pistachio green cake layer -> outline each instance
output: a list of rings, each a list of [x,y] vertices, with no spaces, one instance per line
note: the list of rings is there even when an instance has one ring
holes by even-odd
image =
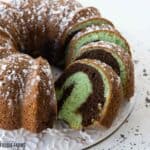
[[[58,102],[59,104],[63,95],[65,90],[69,87],[73,85],[73,88],[70,94],[64,101],[64,103],[59,111],[59,119],[61,119],[68,123],[71,128],[77,129],[81,129],[82,127],[82,122],[83,118],[82,114],[78,112],[79,108],[87,101],[89,96],[94,92],[92,82],[89,80],[88,75],[80,70],[68,77],[61,87],[61,88],[58,89],[58,87],[56,90]],[[84,64],[93,68],[97,70],[99,75],[99,78],[101,78],[105,86],[104,87],[104,93],[103,93],[106,100],[109,99],[110,91],[110,87],[108,79],[102,69],[102,68],[99,67],[91,63],[87,64],[83,62],[83,64]],[[99,111],[99,115],[101,112],[102,111]],[[71,70],[71,65],[70,68]],[[103,92],[102,90],[101,92]]]
[[[126,68],[125,64],[122,60],[117,54],[113,53],[112,52],[112,56],[115,58],[119,65],[120,71],[120,76],[123,87],[126,87],[127,81],[127,77],[128,77]],[[126,94],[126,91],[124,91],[125,92]],[[125,88],[123,89],[125,90]]]
[[[81,72],[76,72],[78,73],[75,73],[69,77],[68,78],[65,82],[61,88],[62,89],[57,89],[56,92],[57,98],[59,103],[59,99],[61,99],[64,91],[67,88],[72,85],[74,85],[73,89],[71,92],[70,96],[67,97],[64,104],[59,112],[59,114],[58,118],[61,119],[65,120],[69,125],[72,129],[73,128],[77,129],[82,128],[82,118],[81,114],[76,113],[76,112],[81,105],[85,102],[89,95],[93,92],[92,89],[92,84],[88,77],[85,73]]]

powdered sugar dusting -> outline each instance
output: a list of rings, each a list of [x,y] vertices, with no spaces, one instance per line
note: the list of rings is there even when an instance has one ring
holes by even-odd
[[[75,63],[79,63],[78,62],[82,64],[82,63],[87,65],[92,66],[95,68],[95,67],[99,67],[98,68],[103,70],[104,74],[106,74],[106,77],[110,79],[112,82],[117,81],[119,86],[120,86],[120,78],[119,80],[120,77],[116,75],[116,74],[112,69],[110,66],[105,63],[101,62],[100,60],[92,59],[93,60],[89,59],[81,59],[83,60],[79,60],[75,61]],[[108,71],[109,73],[110,74],[107,73]]]
[[[15,101],[17,102],[23,99],[22,94],[23,96],[25,85],[25,79],[27,75],[28,72],[26,71],[28,68],[28,59],[30,59],[31,58],[23,54],[14,54],[0,60],[0,86],[4,87],[2,88],[0,88],[0,93],[1,97],[8,102],[9,108],[11,103],[13,106],[13,101]]]
[[[12,107],[14,103],[13,101],[19,102],[17,101],[23,101],[24,97],[25,92],[28,85],[25,83],[29,82],[31,86],[35,86],[38,83],[42,81],[43,86],[45,89],[45,94],[52,94],[53,98],[54,97],[52,92],[54,87],[53,88],[52,77],[51,70],[49,65],[46,60],[45,62],[47,62],[41,66],[40,64],[38,65],[36,61],[29,56],[24,54],[18,54],[13,54],[7,57],[0,60],[0,87],[4,87],[2,88],[0,88],[0,92],[1,98],[3,98],[7,103],[9,107]],[[42,79],[42,75],[38,74],[38,73],[40,70],[46,75],[47,79]],[[28,80],[30,79],[28,76],[33,73],[33,77],[32,80]],[[30,91],[31,90],[28,90],[28,94],[31,94]],[[27,88],[30,89],[30,88],[31,87]]]
[[[111,26],[112,25],[105,24],[101,24],[103,25],[92,25],[86,28],[86,29],[79,32],[73,37],[73,40],[75,40],[84,35],[92,32],[103,30],[115,31],[116,29]]]
[[[40,64],[34,63],[37,61],[25,54],[21,54],[16,50],[20,50],[24,52],[25,49],[30,49],[31,44],[31,40],[33,45],[38,42],[37,41],[49,31],[50,33],[50,26],[53,25],[53,26],[57,25],[58,29],[58,34],[57,32],[56,39],[57,39],[66,27],[69,22],[74,15],[74,11],[81,7],[75,0],[72,4],[70,1],[64,1],[61,6],[61,1],[38,0],[33,3],[29,0],[10,0],[8,3],[0,2],[0,32],[2,33],[0,39],[0,50],[1,54],[0,73],[0,85],[6,88],[1,88],[0,93],[2,98],[6,100],[9,106],[13,106],[13,101],[18,101],[23,100],[26,87],[26,83],[29,78],[29,74],[35,73],[35,75],[30,82],[33,87],[37,83],[41,82],[45,88],[45,92],[49,95],[52,94],[53,100],[55,98],[55,94],[53,94],[53,79],[50,66],[46,62],[41,68]],[[38,74],[39,69],[44,74],[47,79],[42,79],[42,75]],[[31,36],[31,32],[33,35],[35,36]]]
[[[54,38],[58,45],[58,41],[62,35],[62,34],[69,24],[75,14],[75,12],[81,8],[82,6],[76,1],[71,1],[67,0],[63,2],[58,0],[51,0],[53,1],[45,0],[38,0],[33,3],[32,4],[30,0],[10,0],[9,3],[5,3],[1,2],[0,9],[0,28],[7,30],[12,37],[16,41],[20,41],[17,43],[18,49],[22,50],[23,51],[30,48],[30,41],[34,41],[32,43],[33,48],[31,49],[34,49],[35,45],[39,40],[43,43],[45,42],[43,38],[43,42],[40,37],[43,37],[49,32],[49,34],[54,34],[50,27],[52,26],[55,27],[56,34],[55,34]],[[34,36],[30,36],[32,32]],[[30,40],[27,38],[30,37]]]
[[[77,55],[81,56],[84,52],[89,51],[100,49],[106,50],[108,52],[112,53],[112,55],[117,55],[117,56],[124,65],[126,69],[127,75],[128,73],[127,77],[130,78],[129,75],[132,69],[131,70],[132,62],[131,57],[123,48],[119,46],[114,43],[112,43],[104,41],[100,41],[96,42],[92,42],[84,46],[80,49],[80,53]]]
[[[83,21],[87,20],[94,17],[100,17],[100,14],[98,10],[94,7],[87,7],[82,9],[81,9],[77,12],[76,13],[73,18],[72,21],[72,23],[70,24],[79,23]]]
[[[99,41],[97,42],[91,42],[83,46],[80,50],[82,52],[87,51],[85,50],[90,50],[100,48],[109,49],[113,52],[115,52],[120,56],[124,55],[122,56],[127,57],[129,57],[128,51],[127,53],[123,48],[116,44],[111,42],[103,41]]]
[[[7,66],[8,65],[4,64],[1,66],[1,70],[5,71]]]
[[[121,82],[120,78],[114,71],[110,66],[105,63],[104,63],[99,60],[92,60],[92,64],[93,63],[103,68],[103,69],[107,75],[105,76],[109,76],[108,77],[112,83],[113,83],[117,82],[117,86],[120,87],[121,86]]]
[[[40,76],[36,75],[35,78],[34,77],[31,81],[31,86],[34,86],[37,82],[41,80]]]

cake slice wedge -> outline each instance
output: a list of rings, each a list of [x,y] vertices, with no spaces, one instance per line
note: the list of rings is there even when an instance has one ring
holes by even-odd
[[[119,46],[115,44],[107,42],[100,41],[98,42],[93,42],[88,44],[84,46],[80,49],[77,57],[75,58],[78,59],[82,59],[86,58],[91,59],[96,59],[101,61],[112,67],[113,70],[120,76],[123,87],[124,95],[125,98],[129,100],[133,95],[134,93],[134,69],[132,59],[130,55],[126,52]]]
[[[97,60],[85,59],[75,61],[75,62],[68,66],[64,73],[60,77],[55,83],[56,91],[58,106],[58,118],[65,121],[71,128],[76,129],[83,129],[89,127],[98,127],[103,126],[109,128],[116,116],[120,106],[120,104],[123,99],[123,95],[122,86],[120,81],[120,77],[114,72],[112,68],[105,64]]]

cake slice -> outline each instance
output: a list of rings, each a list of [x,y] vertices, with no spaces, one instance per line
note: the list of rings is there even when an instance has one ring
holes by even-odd
[[[133,96],[134,92],[134,69],[132,60],[131,56],[120,47],[115,44],[107,42],[100,41],[98,42],[93,42],[88,44],[84,46],[80,49],[77,57],[75,58],[78,59],[82,59],[86,58],[91,59],[96,59],[101,61],[107,64],[112,67],[112,68],[120,77],[122,82],[124,94],[124,97],[128,99]]]
[[[76,61],[69,66],[68,67],[58,80],[55,82],[58,105],[58,118],[64,120],[72,128],[77,129],[81,129],[86,128],[91,126],[94,127],[94,126],[98,127],[102,126],[106,127],[110,127],[117,114],[120,104],[123,98],[122,91],[122,87],[119,76],[113,71],[111,67],[101,62],[96,60],[86,59]]]

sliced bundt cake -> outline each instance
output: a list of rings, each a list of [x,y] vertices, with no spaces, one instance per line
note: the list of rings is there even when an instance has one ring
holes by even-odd
[[[12,130],[23,127],[33,132],[39,132],[49,127],[52,127],[56,118],[57,108],[53,79],[49,63],[55,66],[63,67],[65,63],[67,68],[61,76],[56,82],[56,87],[58,103],[58,118],[67,122],[72,128],[79,129],[85,128],[91,126],[98,126],[102,125],[109,128],[116,115],[123,97],[123,92],[125,97],[129,98],[133,95],[134,79],[133,65],[131,61],[131,54],[129,45],[122,35],[116,30],[114,26],[109,20],[102,18],[100,13],[96,7],[89,7],[83,8],[81,4],[75,0],[37,0],[33,1],[29,0],[10,0],[10,3],[0,1],[0,128]]]

